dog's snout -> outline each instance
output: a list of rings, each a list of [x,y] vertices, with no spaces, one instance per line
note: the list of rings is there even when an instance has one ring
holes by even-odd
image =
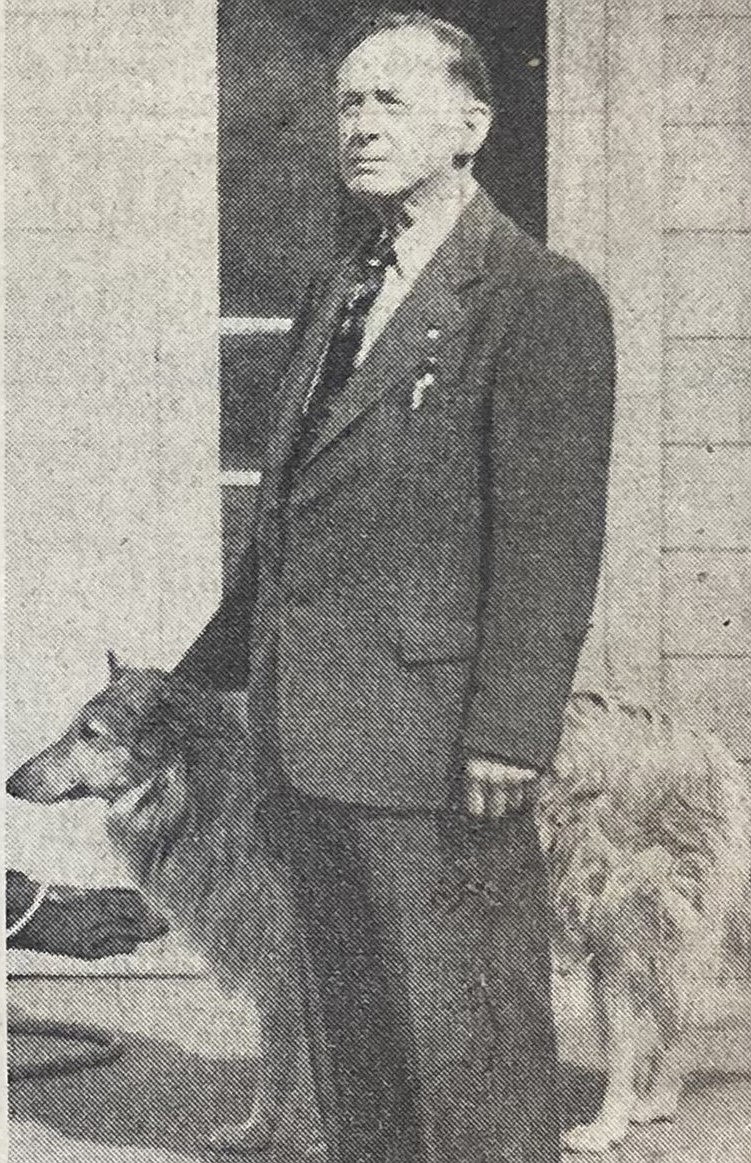
[[[11,797],[29,802],[50,804],[56,802],[63,797],[50,793],[42,784],[19,779],[14,775],[6,784],[6,791]]]
[[[30,763],[25,763],[12,774],[6,782],[6,793],[14,798],[35,801],[41,798],[45,798],[42,794],[42,787],[38,778],[35,774]]]
[[[22,768],[9,777],[6,783],[6,793],[14,798],[23,799],[24,782],[22,776]]]
[[[6,782],[6,793],[14,798],[30,802],[51,804],[67,797],[68,789],[59,787],[56,782],[46,777],[44,769],[40,769],[38,761],[31,760],[24,764],[13,773]]]

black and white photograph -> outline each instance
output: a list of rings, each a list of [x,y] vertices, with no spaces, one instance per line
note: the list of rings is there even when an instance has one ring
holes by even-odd
[[[8,1163],[664,1163],[741,1163],[751,1157],[751,115],[751,4],[744,0],[57,0],[5,0],[4,686],[7,1111],[0,1136]]]

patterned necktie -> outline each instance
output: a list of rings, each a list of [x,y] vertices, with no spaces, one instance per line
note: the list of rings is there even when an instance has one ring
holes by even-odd
[[[376,242],[361,253],[357,278],[349,290],[341,307],[335,327],[309,394],[303,407],[302,421],[294,457],[298,464],[307,456],[329,416],[332,407],[354,370],[356,356],[362,344],[366,317],[382,287],[388,267],[396,264],[396,258],[390,238],[382,232]]]

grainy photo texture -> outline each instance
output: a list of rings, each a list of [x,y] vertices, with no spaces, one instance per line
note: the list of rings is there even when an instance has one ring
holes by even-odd
[[[285,1163],[550,1163],[578,1157],[634,1163],[738,1163],[751,1157],[751,109],[751,6],[744,0],[445,0],[384,6],[364,0],[6,0],[6,490],[8,1159],[13,1163],[194,1163],[239,1158]]]

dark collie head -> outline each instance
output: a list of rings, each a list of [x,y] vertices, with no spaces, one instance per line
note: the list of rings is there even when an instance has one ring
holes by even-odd
[[[174,680],[165,672],[154,669],[139,670],[124,666],[109,652],[109,681],[107,686],[86,704],[60,738],[21,766],[9,779],[6,789],[10,795],[33,802],[48,803],[85,797],[97,797],[111,804],[130,791],[165,773],[179,761],[184,762],[197,738],[206,728],[206,696],[189,684]]]

